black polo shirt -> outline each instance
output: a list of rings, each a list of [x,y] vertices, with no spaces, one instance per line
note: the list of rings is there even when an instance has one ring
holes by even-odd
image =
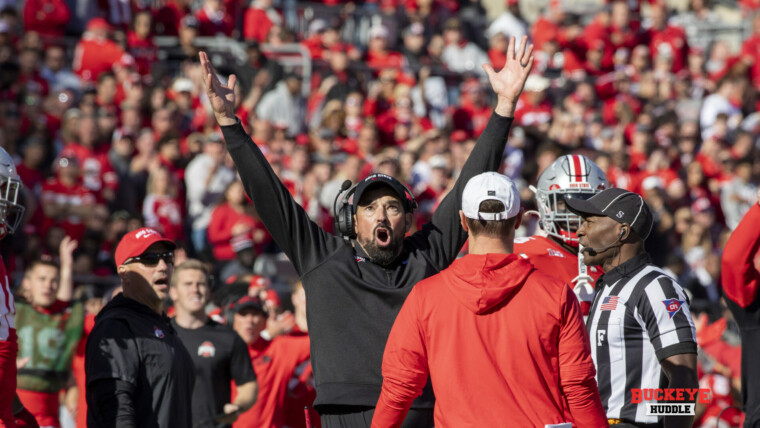
[[[87,388],[99,380],[116,380],[126,382],[133,386],[132,402],[136,426],[152,428],[157,427],[188,428],[192,426],[190,405],[195,377],[192,360],[166,317],[158,314],[143,304],[119,294],[96,316],[94,327],[88,338],[85,357],[85,368]],[[99,427],[97,413],[102,410],[92,404],[88,393],[88,427]]]
[[[231,402],[231,380],[238,386],[256,380],[256,378],[246,344],[234,330],[209,319],[205,325],[196,329],[186,329],[178,326],[174,319],[171,323],[191,357],[194,363],[196,379],[192,399],[193,428],[209,427],[215,428],[219,425],[210,422],[214,416],[222,413],[224,404]]]

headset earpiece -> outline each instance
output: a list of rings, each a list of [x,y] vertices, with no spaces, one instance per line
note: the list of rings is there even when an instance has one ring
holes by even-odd
[[[355,234],[353,220],[353,206],[349,202],[350,198],[355,192],[358,182],[346,190],[345,184],[348,183],[350,186],[350,181],[347,180],[341,190],[336,197],[334,204],[334,208],[335,222],[334,220],[335,231],[338,235],[347,240],[354,238]],[[345,193],[342,199],[339,197],[344,191]],[[338,207],[337,203],[340,198],[341,200],[340,204]]]

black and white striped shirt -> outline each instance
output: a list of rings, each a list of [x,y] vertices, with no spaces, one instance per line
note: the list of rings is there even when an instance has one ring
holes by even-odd
[[[659,362],[673,355],[697,352],[695,328],[689,309],[688,301],[682,287],[660,269],[652,264],[647,254],[640,254],[601,276],[596,282],[596,292],[587,323],[593,359],[597,370],[596,376],[602,403],[608,417],[636,423],[658,423],[658,416],[646,416],[645,403],[631,404],[631,388],[667,388],[667,380]]]

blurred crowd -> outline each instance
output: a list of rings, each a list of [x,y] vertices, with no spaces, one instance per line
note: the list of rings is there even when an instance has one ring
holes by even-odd
[[[655,229],[646,244],[656,264],[666,267],[690,293],[701,340],[703,381],[725,394],[701,417],[704,422],[734,401],[739,379],[738,335],[720,300],[720,254],[727,237],[756,198],[760,176],[760,17],[758,1],[722,2],[691,0],[686,4],[638,0],[599,2],[577,14],[568,8],[569,2],[551,0],[527,21],[528,2],[509,0],[502,4],[463,0],[380,0],[357,4],[326,0],[311,17],[287,18],[298,5],[270,0],[0,0],[0,144],[15,158],[24,186],[23,202],[27,209],[23,231],[4,242],[3,255],[17,283],[28,263],[45,255],[55,257],[66,234],[79,242],[72,261],[74,278],[85,296],[99,296],[114,273],[113,248],[126,231],[150,225],[179,243],[184,253],[210,263],[217,286],[267,277],[282,294],[293,275],[255,213],[243,189],[207,103],[198,56],[205,37],[242,48],[238,58],[221,49],[209,52],[223,75],[237,74],[238,115],[288,189],[316,223],[331,231],[333,203],[342,183],[379,171],[399,178],[414,189],[419,203],[416,226],[426,222],[453,182],[491,114],[492,96],[481,65],[489,62],[498,70],[506,59],[508,38],[527,34],[536,48],[536,62],[518,106],[501,172],[520,182],[524,206],[536,209],[530,185],[557,156],[572,152],[586,154],[600,166],[613,185],[640,193],[656,214]],[[737,17],[734,39],[718,37],[706,29],[721,23],[727,13]],[[308,69],[276,53],[293,46],[311,57]],[[371,25],[356,33],[346,25],[360,15]],[[535,219],[522,228],[524,236],[537,232]],[[722,417],[734,425],[740,412]]]

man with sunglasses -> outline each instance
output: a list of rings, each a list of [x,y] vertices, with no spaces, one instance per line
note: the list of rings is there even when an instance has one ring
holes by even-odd
[[[192,427],[192,394],[195,378],[192,360],[163,311],[164,302],[167,298],[173,268],[175,244],[153,229],[142,228],[125,234],[115,250],[115,260],[123,289],[98,315],[88,340],[85,356],[86,389],[88,410],[88,427]]]

